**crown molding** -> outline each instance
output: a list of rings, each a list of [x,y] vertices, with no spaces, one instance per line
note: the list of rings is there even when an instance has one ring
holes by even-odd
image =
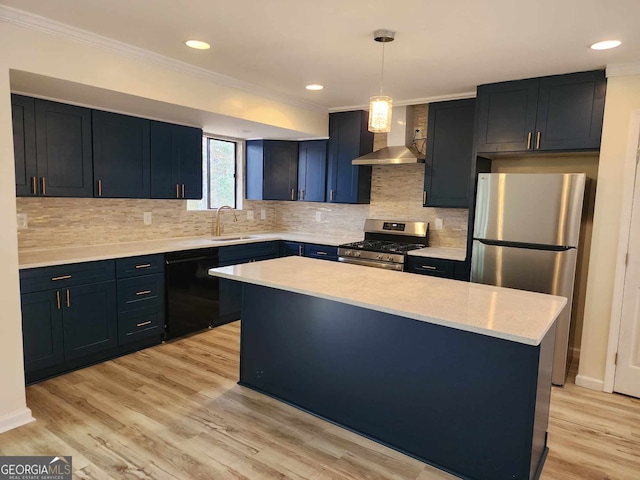
[[[475,98],[477,93],[474,91],[472,92],[466,92],[455,94],[426,97],[398,101],[394,100],[393,102],[393,106],[408,106],[432,103],[434,102],[454,100],[462,99]],[[368,110],[370,104],[365,104],[363,105],[357,105],[329,108],[329,113],[358,110]]]
[[[622,63],[610,64],[606,66],[606,77],[613,77],[631,75],[640,75],[640,62],[634,62],[630,63]]]
[[[239,90],[265,98],[308,110],[327,113],[329,109],[324,106],[275,92],[257,85],[199,67],[159,54],[75,27],[44,17],[0,4],[0,21],[54,35],[104,50],[126,57],[161,67],[194,77]]]

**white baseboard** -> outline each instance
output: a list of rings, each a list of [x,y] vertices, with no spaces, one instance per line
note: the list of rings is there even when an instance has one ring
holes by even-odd
[[[604,391],[604,381],[600,379],[595,378],[582,375],[577,375],[576,377],[575,384],[582,387],[594,390],[600,391]]]
[[[26,407],[25,408],[0,416],[0,433],[2,433],[34,421],[31,410]]]

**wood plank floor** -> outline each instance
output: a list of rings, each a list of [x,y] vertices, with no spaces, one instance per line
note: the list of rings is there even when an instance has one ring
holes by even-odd
[[[249,479],[450,480],[454,478],[422,463],[274,400],[237,385],[239,350],[239,321],[201,334],[149,349],[44,382],[26,389],[28,403],[38,421],[0,435],[0,455],[72,455],[76,479]],[[565,388],[553,388],[549,434],[550,454],[543,472],[543,480],[640,480],[640,400],[618,395],[610,395],[577,387],[571,379]]]

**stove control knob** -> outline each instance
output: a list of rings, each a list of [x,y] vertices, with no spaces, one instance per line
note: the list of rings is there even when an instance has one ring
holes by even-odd
[[[355,254],[356,257],[361,257],[361,253],[360,251],[356,251]]]
[[[393,261],[393,257],[392,256],[388,256],[387,259],[387,261]]]
[[[378,256],[377,254],[377,259],[380,260],[382,260],[383,259],[383,255],[379,254]]]
[[[345,250],[344,253],[345,256],[351,256],[353,252],[350,250]]]

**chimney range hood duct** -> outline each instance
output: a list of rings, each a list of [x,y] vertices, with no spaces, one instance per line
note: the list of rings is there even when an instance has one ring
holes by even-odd
[[[357,158],[352,161],[352,165],[383,165],[424,163],[425,159],[425,155],[416,148],[413,144],[413,130],[408,128],[410,124],[406,106],[393,108],[393,114],[392,129],[387,135],[387,144],[391,145]],[[406,144],[413,146],[407,148]]]

